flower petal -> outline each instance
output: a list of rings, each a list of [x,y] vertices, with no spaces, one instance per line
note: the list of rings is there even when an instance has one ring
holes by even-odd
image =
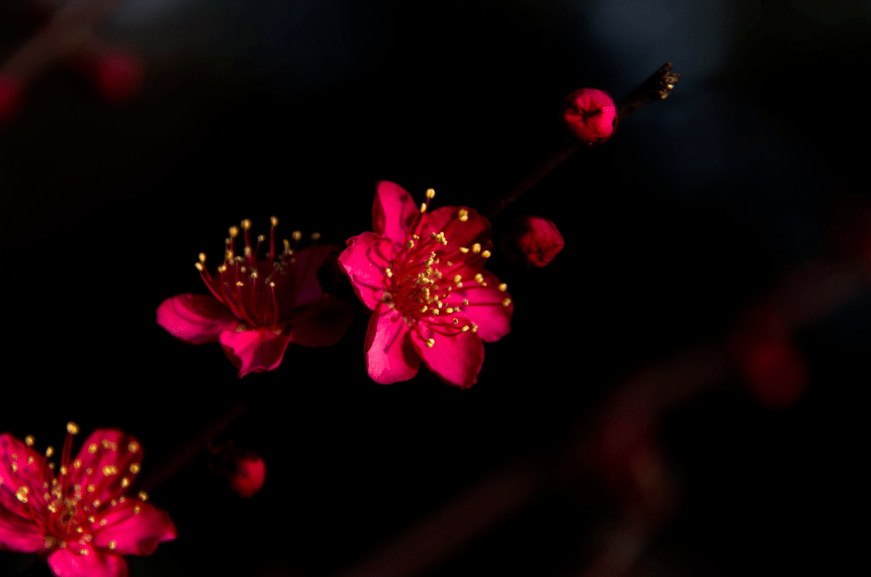
[[[177,536],[176,528],[167,513],[147,503],[135,500],[129,500],[111,509],[103,518],[108,522],[94,534],[94,543],[97,547],[110,550],[119,555],[151,555],[160,543],[174,540]]]
[[[405,323],[398,312],[390,308],[385,304],[379,304],[370,318],[364,348],[367,371],[370,377],[380,384],[389,384],[410,379],[416,375],[420,366],[420,356],[415,351],[409,336],[411,330]]]
[[[8,549],[13,551],[29,553],[41,550],[44,546],[44,534],[34,521],[19,516],[0,505],[0,550]],[[3,486],[0,486],[0,491],[4,490]]]
[[[10,434],[6,433],[0,435],[0,510],[4,509],[11,514],[26,519],[46,514],[47,504],[44,499],[44,483],[50,481],[50,471],[44,465],[43,457]],[[27,491],[23,495],[25,502],[15,493],[19,491]]]
[[[237,318],[213,296],[185,293],[170,298],[163,301],[157,310],[157,323],[178,339],[191,344],[198,344],[216,342],[221,332],[230,325],[238,322]]]
[[[325,294],[322,299],[320,309],[313,315],[294,322],[290,325],[288,334],[290,341],[300,345],[311,347],[331,346],[337,343],[348,329],[353,319],[353,312],[350,304],[344,300],[335,297],[329,294]]]
[[[479,215],[473,208],[450,206],[444,206],[429,212],[423,217],[420,234],[422,238],[434,233],[444,232],[448,243],[446,249],[455,250],[460,247],[469,247],[476,242],[484,245],[490,241],[492,234],[490,222],[486,217]],[[459,212],[461,208],[467,211],[467,221],[459,221]],[[486,260],[481,258],[482,263]]]
[[[139,470],[143,455],[141,446],[135,438],[120,431],[111,429],[97,429],[84,442],[70,468],[70,486],[80,485],[84,496],[89,501],[99,500],[102,505],[124,494],[126,487]]]
[[[412,340],[415,349],[422,358],[427,367],[447,384],[463,388],[467,388],[475,384],[484,360],[484,348],[481,339],[477,334],[470,331],[461,333],[450,337],[434,333],[430,330],[417,325],[421,329],[412,331]],[[433,347],[427,347],[426,340],[430,338],[434,339]]]
[[[397,184],[387,181],[378,182],[373,209],[373,232],[377,235],[387,237],[399,248],[405,241],[408,230],[419,211],[410,194]]]
[[[358,297],[367,307],[374,310],[382,300],[385,288],[387,284],[386,270],[396,254],[397,250],[389,239],[370,232],[365,232],[348,240],[346,249],[340,254],[338,261],[340,268],[347,274]]]
[[[119,556],[105,553],[95,548],[90,544],[84,545],[74,544],[79,551],[87,551],[85,555],[73,553],[69,548],[55,550],[49,555],[47,560],[50,567],[57,577],[127,577],[128,573],[127,565],[124,559]]]
[[[470,304],[462,306],[460,314],[476,325],[478,325],[477,334],[484,342],[494,342],[499,340],[510,332],[510,326],[514,305],[508,293],[499,290],[499,280],[495,275],[485,269],[480,271],[487,287],[476,285],[457,292],[457,296],[468,300]],[[508,307],[503,304],[504,299],[509,299]]]
[[[220,334],[219,339],[226,355],[239,371],[239,379],[252,372],[264,372],[273,370],[278,367],[289,342],[290,338],[279,330],[260,329],[243,331],[225,330]]]
[[[324,294],[317,276],[318,271],[331,254],[341,249],[337,245],[314,245],[295,252],[293,256],[293,263],[283,268],[288,278],[280,286],[284,287],[284,294],[277,294],[278,301],[282,309],[282,316],[289,314],[292,309],[305,307],[315,303]],[[265,264],[263,268],[269,270]]]

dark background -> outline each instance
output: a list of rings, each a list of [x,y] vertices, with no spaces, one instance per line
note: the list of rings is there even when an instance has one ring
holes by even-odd
[[[329,575],[348,568],[507,463],[536,460],[585,427],[626,377],[699,342],[724,337],[747,307],[802,262],[838,254],[836,211],[868,201],[864,79],[871,41],[868,3],[726,1],[454,2],[263,2],[139,0],[125,4],[99,32],[107,41],[141,54],[147,68],[143,91],[129,103],[112,106],[98,97],[89,79],[60,63],[32,82],[20,114],[0,131],[0,206],[6,248],[0,287],[5,331],[0,429],[59,447],[68,419],[83,428],[119,427],[141,438],[146,452],[145,472],[232,402],[253,404],[222,436],[260,453],[268,465],[267,483],[255,498],[240,501],[206,468],[203,454],[152,494],[154,504],[171,512],[180,536],[148,558],[129,559],[132,575]],[[160,301],[180,292],[206,292],[192,265],[199,251],[218,256],[227,227],[249,217],[257,234],[277,215],[286,234],[297,228],[338,244],[369,228],[376,180],[395,180],[420,201],[426,188],[436,188],[434,204],[480,206],[503,190],[521,165],[554,138],[556,107],[567,92],[585,86],[605,88],[619,99],[666,61],[683,75],[672,96],[631,116],[608,143],[574,155],[494,221],[494,229],[515,215],[539,214],[556,222],[567,246],[547,268],[527,272],[495,253],[489,266],[508,285],[516,305],[510,336],[487,347],[479,383],[466,392],[447,387],[423,371],[411,381],[383,387],[368,379],[363,362],[364,307],[354,299],[356,321],[339,345],[321,350],[290,346],[279,370],[240,379],[217,345],[187,347],[154,323]],[[641,557],[640,575],[786,574],[810,567],[833,572],[856,556],[860,453],[860,392],[870,383],[871,289],[859,296],[793,337],[810,370],[810,387],[797,403],[778,410],[758,403],[736,374],[664,417],[659,443],[679,493],[678,508]],[[424,575],[569,575],[585,566],[617,507],[606,488],[580,477],[577,490],[545,495]],[[39,30],[24,1],[0,4],[0,62]],[[49,575],[46,566],[21,555],[1,554],[0,575]]]

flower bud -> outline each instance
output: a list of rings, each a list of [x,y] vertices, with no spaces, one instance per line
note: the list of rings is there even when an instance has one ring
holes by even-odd
[[[516,220],[507,227],[501,239],[502,252],[514,263],[527,268],[541,268],[548,264],[564,248],[564,241],[557,228],[551,221],[543,217],[527,216]]]
[[[790,341],[783,319],[775,309],[768,307],[762,307],[753,310],[745,316],[739,329],[732,338],[732,349],[752,393],[758,400],[767,405],[775,407],[787,406],[796,402],[802,395],[808,384],[808,370],[803,360]]]
[[[249,498],[258,492],[265,482],[265,463],[259,455],[248,450],[235,447],[231,440],[210,448],[209,466],[213,472],[228,479],[230,487],[242,498]]]
[[[571,139],[583,144],[592,145],[601,143],[609,139],[615,130],[618,122],[616,106],[613,99],[607,92],[598,89],[584,88],[570,93],[564,101],[560,112],[561,120]]]
[[[0,75],[0,125],[12,119],[16,114],[20,106],[22,97],[23,90],[21,84],[15,77],[8,75]]]

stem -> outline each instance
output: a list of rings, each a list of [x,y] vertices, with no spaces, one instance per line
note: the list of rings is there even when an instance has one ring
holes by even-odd
[[[530,166],[498,197],[487,203],[481,213],[492,219],[541,179],[579,149],[584,147],[562,138],[560,142],[551,142],[538,161]],[[666,63],[650,77],[617,104],[618,116],[618,123],[643,106],[656,100],[661,100],[667,97],[680,77],[678,73],[671,73],[672,63]]]

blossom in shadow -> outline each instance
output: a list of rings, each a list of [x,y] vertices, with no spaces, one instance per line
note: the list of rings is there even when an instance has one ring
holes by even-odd
[[[157,322],[175,337],[189,344],[219,342],[227,356],[238,370],[240,378],[252,372],[266,372],[278,367],[290,342],[311,347],[332,346],[344,335],[352,320],[352,311],[349,303],[324,292],[317,278],[317,270],[339,249],[316,244],[299,250],[300,231],[293,231],[293,243],[285,239],[283,252],[277,253],[275,229],[278,218],[272,217],[268,251],[265,257],[258,256],[266,239],[262,234],[253,246],[249,233],[251,222],[245,219],[241,224],[245,244],[242,255],[236,255],[235,247],[240,231],[236,225],[230,228],[223,261],[213,275],[205,266],[206,257],[202,252],[196,266],[212,295],[180,294],[163,301],[157,311]],[[320,236],[316,233],[311,238],[316,241]]]
[[[265,482],[266,472],[265,462],[259,455],[251,451],[237,446],[231,441],[227,441],[209,448],[209,467],[215,473],[226,478],[232,490],[236,492],[241,498],[250,498],[260,490]]]
[[[564,240],[554,223],[547,219],[535,216],[526,216],[512,222],[507,228],[501,239],[500,245],[503,251],[510,260],[516,264],[529,268],[541,268],[550,263],[553,259],[564,247]]]
[[[151,555],[159,544],[176,539],[176,530],[168,514],[146,502],[147,494],[128,495],[130,485],[140,468],[143,454],[140,444],[132,437],[116,430],[102,429],[94,431],[86,440],[75,459],[71,461],[72,439],[79,429],[74,423],[69,423],[58,475],[47,459],[54,453],[50,446],[44,457],[32,448],[33,440],[30,436],[22,442],[8,433],[0,434],[0,547],[18,552],[39,553],[46,556],[49,566],[58,577],[125,577],[128,573],[124,555]]]
[[[483,267],[490,256],[490,222],[471,208],[448,206],[428,212],[429,201],[436,193],[431,189],[427,191],[427,201],[418,208],[408,193],[393,182],[379,182],[373,208],[373,232],[365,232],[348,240],[347,247],[339,257],[339,266],[347,273],[360,300],[375,313],[370,318],[364,349],[368,375],[378,383],[387,384],[411,379],[419,369],[421,361],[447,384],[466,389],[476,382],[484,359],[483,341],[496,342],[509,332],[513,305],[505,285]]]

